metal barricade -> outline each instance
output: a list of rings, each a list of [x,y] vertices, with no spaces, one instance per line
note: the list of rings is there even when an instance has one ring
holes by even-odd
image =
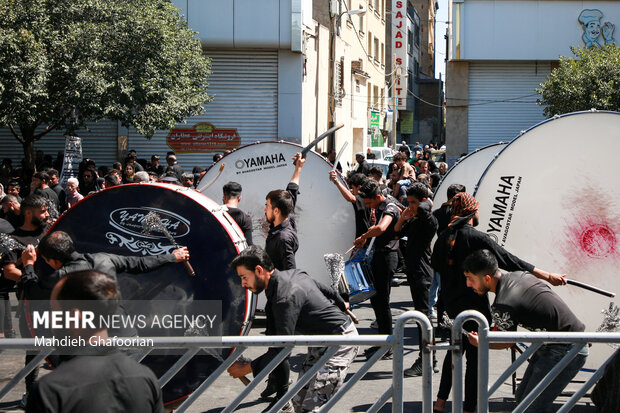
[[[488,413],[488,399],[500,386],[507,379],[536,351],[545,343],[572,343],[576,344],[599,343],[620,343],[620,333],[568,332],[524,332],[520,331],[510,332],[489,331],[489,326],[485,317],[478,311],[469,310],[461,313],[455,319],[452,327],[453,399],[453,412],[462,413],[463,409],[462,369],[462,359],[463,355],[461,348],[463,334],[462,329],[465,322],[474,320],[478,325],[478,368],[477,409],[478,413]],[[489,386],[489,351],[491,343],[517,343],[526,342],[532,343],[493,384]],[[562,371],[578,353],[581,347],[576,345],[563,358],[515,408],[512,413],[522,413],[529,406]],[[557,413],[564,413],[570,411],[579,400],[601,377],[607,365],[613,357],[613,355],[602,364],[585,384],[579,388]]]
[[[276,412],[281,408],[303,387],[337,350],[339,346],[347,345],[362,346],[377,346],[382,347],[346,381],[338,392],[322,407],[321,412],[327,412],[354,386],[387,351],[391,349],[393,353],[393,373],[392,384],[375,403],[369,408],[368,412],[377,412],[388,400],[392,399],[392,412],[403,413],[403,368],[405,329],[407,322],[413,320],[418,324],[422,334],[423,390],[423,413],[432,413],[432,374],[431,347],[433,334],[431,321],[422,313],[417,311],[408,311],[396,319],[393,335],[325,336],[284,336],[200,337],[157,337],[149,338],[152,345],[146,348],[137,346],[126,348],[138,348],[145,351],[140,353],[138,359],[145,357],[151,350],[160,349],[181,348],[186,350],[176,363],[159,378],[160,387],[164,385],[202,348],[236,348],[231,354],[174,412],[185,412],[234,362],[248,347],[282,347],[278,354],[222,412],[232,412],[255,387],[264,380],[275,367],[290,354],[294,346],[328,347],[321,359],[297,381],[269,412]],[[0,390],[0,400],[53,350],[47,348],[40,352],[36,359],[15,375],[11,381]],[[21,350],[42,349],[35,346],[35,339],[2,339],[0,343],[0,352],[4,350]]]

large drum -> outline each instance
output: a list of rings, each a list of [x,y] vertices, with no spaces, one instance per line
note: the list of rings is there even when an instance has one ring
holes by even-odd
[[[84,253],[102,252],[138,256],[164,254],[176,248],[163,233],[156,231],[147,234],[143,233],[143,221],[148,212],[155,212],[177,244],[188,247],[195,276],[189,276],[182,264],[170,264],[145,274],[118,274],[125,308],[131,313],[132,304],[140,300],[169,304],[174,307],[188,308],[207,302],[221,304],[222,329],[216,334],[227,335],[243,335],[248,332],[255,307],[255,295],[241,287],[238,277],[229,267],[230,261],[247,246],[240,228],[217,204],[197,191],[176,186],[160,184],[131,184],[114,187],[87,197],[72,208],[58,220],[51,231],[60,230],[69,233],[75,242],[77,251]],[[198,354],[163,389],[165,403],[171,403],[191,393],[221,362],[227,351],[212,352]],[[178,359],[178,350],[173,355],[165,353],[146,357],[144,361],[159,377]],[[154,332],[138,330],[140,337],[151,335],[176,335],[170,328]],[[152,308],[153,315],[168,310],[161,308]]]
[[[462,158],[446,172],[435,191],[433,199],[433,209],[439,209],[443,203],[447,202],[447,190],[451,184],[459,184],[464,185],[469,193],[474,193],[476,185],[487,167],[504,147],[506,143],[501,142],[480,148],[470,153]]]
[[[487,233],[508,250],[539,268],[566,274],[570,278],[620,294],[620,277],[617,272],[620,262],[620,186],[617,182],[617,157],[620,152],[620,112],[580,112],[566,115],[546,121],[530,129],[507,145],[482,176],[475,196],[480,202],[480,220],[478,229]],[[620,304],[617,297],[612,299],[571,285],[553,288],[586,325],[587,331],[596,331],[603,321],[603,312],[611,303]],[[604,345],[595,345],[588,360],[588,366],[599,365],[612,349]]]
[[[327,253],[343,253],[353,245],[355,234],[355,220],[353,206],[344,199],[337,188],[329,179],[329,172],[332,168],[325,158],[314,152],[310,151],[301,173],[299,194],[295,212],[299,248],[296,254],[297,267],[306,271],[314,278],[328,285],[332,285],[322,256]],[[198,187],[202,193],[215,200],[222,200],[222,186],[231,180],[243,185],[242,200],[239,207],[253,218],[253,240],[255,244],[264,247],[268,229],[268,225],[264,215],[265,199],[268,192],[275,189],[285,189],[294,171],[293,156],[303,148],[299,145],[286,142],[262,142],[241,147],[226,156],[211,168],[202,179]],[[214,182],[222,163],[226,163],[222,173]]]

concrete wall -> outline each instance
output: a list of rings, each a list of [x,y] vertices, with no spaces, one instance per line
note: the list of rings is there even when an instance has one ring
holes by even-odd
[[[467,152],[468,142],[468,96],[469,62],[449,61],[447,65],[446,84],[446,135],[447,157],[450,165],[457,160],[460,154]]]
[[[527,1],[507,0],[465,0],[461,3],[461,14],[460,29],[461,40],[460,59],[465,60],[557,60],[559,55],[571,55],[570,46],[585,46],[582,37],[584,32],[583,25],[577,20],[583,9],[598,9],[604,14],[599,23],[609,22],[619,27],[620,23],[620,1],[569,1],[531,0]],[[453,29],[458,26],[455,10],[456,2],[451,1]],[[456,56],[456,43],[452,42],[452,56]],[[620,34],[616,30],[615,38],[619,39]]]

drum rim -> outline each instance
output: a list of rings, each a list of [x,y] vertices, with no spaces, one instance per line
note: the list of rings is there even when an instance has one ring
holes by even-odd
[[[294,142],[287,141],[281,140],[267,140],[265,141],[258,141],[250,143],[245,144],[234,149],[230,153],[226,154],[217,162],[211,165],[210,169],[218,170],[221,164],[221,163],[225,162],[226,158],[241,149],[261,144],[272,144],[276,143],[281,144],[286,144],[294,146],[299,147],[300,151],[305,148],[301,144]],[[328,160],[319,153],[313,149],[309,152],[313,152],[329,165],[333,166]],[[200,192],[199,188],[196,189]]]
[[[435,201],[435,197],[437,193],[439,193],[438,189],[440,188],[445,179],[449,176],[451,172],[453,172],[456,166],[462,163],[467,159],[479,152],[486,150],[495,146],[507,146],[510,142],[501,141],[496,143],[491,144],[478,148],[459,159],[452,167],[450,167],[446,173],[441,179],[437,186],[433,197],[433,201]],[[496,154],[496,158],[500,154],[503,149]],[[493,159],[491,163],[495,160]]]
[[[604,114],[619,115],[620,117],[620,112],[611,111],[603,110],[598,110],[592,109],[592,110],[572,112],[560,115],[556,115],[551,118],[546,119],[532,126],[527,129],[520,132],[518,136],[517,136],[507,144],[487,166],[478,181],[475,187],[475,191],[473,192],[474,198],[478,192],[478,188],[480,187],[480,184],[492,166],[502,153],[507,150],[510,145],[515,144],[516,141],[522,137],[532,130],[548,123],[572,116],[584,114]]]
[[[237,253],[237,255],[247,247],[247,241],[243,244],[237,241],[246,241],[240,235],[242,232],[239,227],[239,234],[232,233],[227,226],[232,226],[234,221],[231,216],[231,220],[224,220],[215,213],[219,208],[219,204],[201,192],[193,189],[186,189],[177,185],[155,182],[143,182],[136,183],[117,185],[88,195],[74,205],[77,205],[85,200],[98,195],[107,191],[118,190],[123,187],[150,186],[171,190],[183,195],[202,206],[211,213],[225,230],[232,242]],[[245,309],[241,330],[238,335],[241,336],[247,335],[251,328],[253,317],[257,302],[257,296],[246,288]],[[71,207],[59,217],[49,229],[46,235],[55,231],[55,227],[64,216],[70,211]],[[226,211],[220,211],[226,213]]]

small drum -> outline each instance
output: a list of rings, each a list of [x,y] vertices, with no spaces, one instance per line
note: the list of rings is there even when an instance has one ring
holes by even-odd
[[[233,219],[217,204],[197,191],[173,185],[143,183],[118,186],[90,195],[70,209],[55,223],[52,231],[64,230],[73,238],[77,252],[83,253],[101,252],[133,256],[156,255],[170,252],[176,248],[165,235],[158,232],[143,234],[142,221],[149,212],[156,212],[177,244],[188,247],[195,276],[189,276],[182,264],[169,264],[145,274],[117,274],[124,306],[129,312],[135,300],[156,302],[185,307],[198,306],[205,302],[221,302],[221,336],[244,335],[248,333],[256,304],[256,296],[242,287],[239,278],[229,266],[233,258],[247,246],[242,232]],[[179,400],[193,392],[204,379],[219,366],[231,349],[225,349],[218,353],[214,350],[200,352],[163,387],[163,397],[166,404]],[[177,350],[166,353],[161,351],[145,358],[142,363],[149,366],[159,378],[179,357]],[[177,335],[165,329],[156,333],[138,328],[138,334],[142,337],[153,335]],[[151,317],[167,310],[152,308]]]
[[[357,304],[373,297],[376,293],[373,282],[374,282],[371,269],[364,250],[362,250],[351,259],[345,263],[344,278],[346,285],[345,291],[341,291],[349,295],[349,302],[352,304]]]

